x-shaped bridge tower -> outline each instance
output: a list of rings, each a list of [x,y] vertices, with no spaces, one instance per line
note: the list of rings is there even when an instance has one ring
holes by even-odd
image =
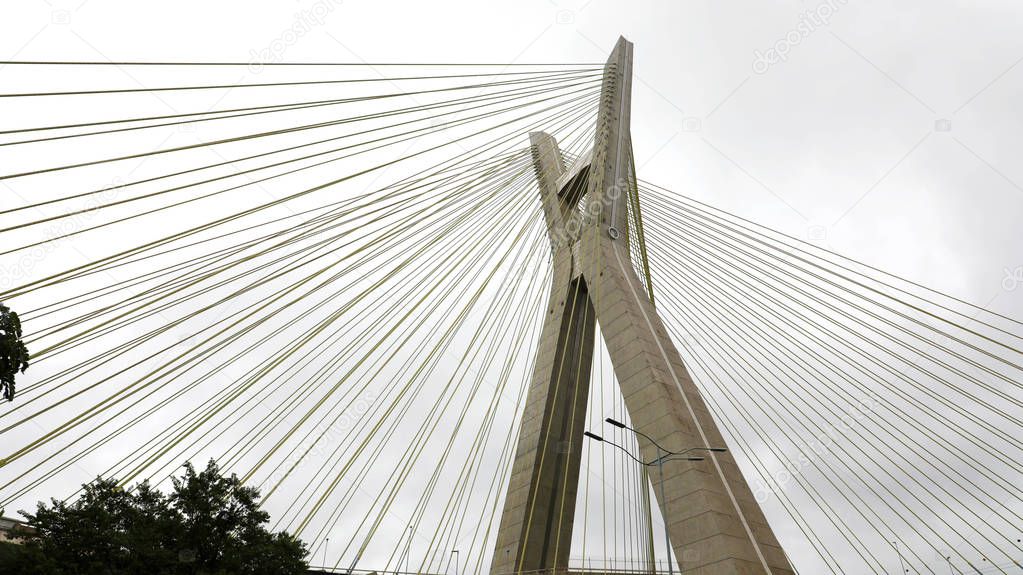
[[[553,283],[523,417],[491,570],[493,574],[566,572],[568,568],[596,326],[598,321],[634,428],[668,449],[724,445],[723,439],[654,306],[643,240],[630,131],[630,111],[633,45],[621,37],[605,66],[593,148],[567,168],[554,138],[540,131],[529,135],[553,256]],[[703,575],[792,573],[789,563],[730,452],[707,452],[703,461],[672,461],[664,464],[663,492],[656,490],[674,553],[686,573]],[[640,439],[641,453],[647,462],[661,454],[651,442]]]

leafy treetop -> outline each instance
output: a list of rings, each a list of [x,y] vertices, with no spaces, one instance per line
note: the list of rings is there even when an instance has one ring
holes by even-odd
[[[0,386],[3,398],[9,401],[13,401],[15,390],[15,377],[18,372],[23,373],[28,368],[30,359],[28,351],[22,340],[22,330],[20,321],[17,313],[0,303]]]
[[[71,504],[53,499],[50,505],[39,503],[35,514],[21,512],[38,532],[37,537],[29,539],[10,565],[3,565],[3,573],[43,575],[158,575],[282,575],[305,573],[306,544],[285,532],[273,533],[264,527],[270,516],[258,507],[259,494],[255,488],[243,486],[237,476],[224,477],[213,460],[199,473],[189,464],[185,464],[183,477],[174,479],[172,493],[165,495],[145,482],[123,490],[116,480],[102,478],[83,486],[83,494]]]

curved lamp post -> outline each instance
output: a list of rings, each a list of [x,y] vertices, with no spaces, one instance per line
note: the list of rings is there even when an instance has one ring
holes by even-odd
[[[618,421],[611,418],[606,418],[605,422],[620,429],[628,430],[646,439],[658,449],[659,456],[652,461],[646,462],[637,459],[623,447],[609,440],[588,431],[584,432],[584,436],[596,441],[609,444],[622,451],[638,464],[649,467],[656,465],[658,469],[661,496],[662,512],[664,520],[665,543],[668,560],[669,575],[673,574],[672,553],[667,525],[668,521],[667,502],[665,497],[664,486],[663,464],[668,461],[676,460],[687,461],[702,461],[704,457],[692,456],[686,456],[686,454],[694,451],[727,452],[727,448],[721,447],[699,446],[691,447],[678,451],[671,451],[664,448],[649,436]]]

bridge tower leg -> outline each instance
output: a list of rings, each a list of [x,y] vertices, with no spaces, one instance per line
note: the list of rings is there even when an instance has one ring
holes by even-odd
[[[629,242],[642,242],[630,132],[632,44],[621,37],[606,64],[593,149],[567,170],[554,138],[544,133],[529,134],[553,256],[554,280],[523,417],[491,570],[492,574],[566,572],[568,566],[593,351],[595,320],[599,323],[634,427],[668,449],[724,445],[724,440],[655,309],[650,288],[637,272]],[[709,453],[699,462],[671,461],[664,464],[664,489],[655,490],[675,555],[687,575],[787,574],[793,571],[731,453]],[[641,454],[648,462],[658,456],[658,448],[641,438]],[[577,209],[583,197],[586,209]]]

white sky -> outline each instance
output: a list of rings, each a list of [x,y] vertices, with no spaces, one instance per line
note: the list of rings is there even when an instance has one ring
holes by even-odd
[[[1006,1],[967,2],[931,1],[766,2],[656,1],[378,2],[347,0],[333,4],[319,24],[277,55],[284,61],[444,62],[602,62],[619,34],[636,43],[632,136],[641,178],[1011,317],[1023,317],[1023,163],[1019,162],[1023,125],[1019,104],[1023,95],[1023,3]],[[325,5],[307,0],[274,2],[173,2],[28,0],[0,6],[0,59],[246,61],[272,47],[295,20]],[[807,10],[831,12],[828,20],[792,41]],[[20,91],[22,75],[10,67],[0,69],[0,92]],[[761,68],[755,56],[776,47],[788,51],[784,60]],[[800,549],[792,557],[806,573],[815,573],[813,558]],[[69,86],[68,78],[33,78],[37,85]],[[4,158],[3,174],[23,158]],[[55,117],[74,117],[74,108],[53,111]],[[135,82],[113,71],[110,83]],[[162,83],[159,76],[141,78],[144,83]],[[51,158],[24,158],[47,164]]]

